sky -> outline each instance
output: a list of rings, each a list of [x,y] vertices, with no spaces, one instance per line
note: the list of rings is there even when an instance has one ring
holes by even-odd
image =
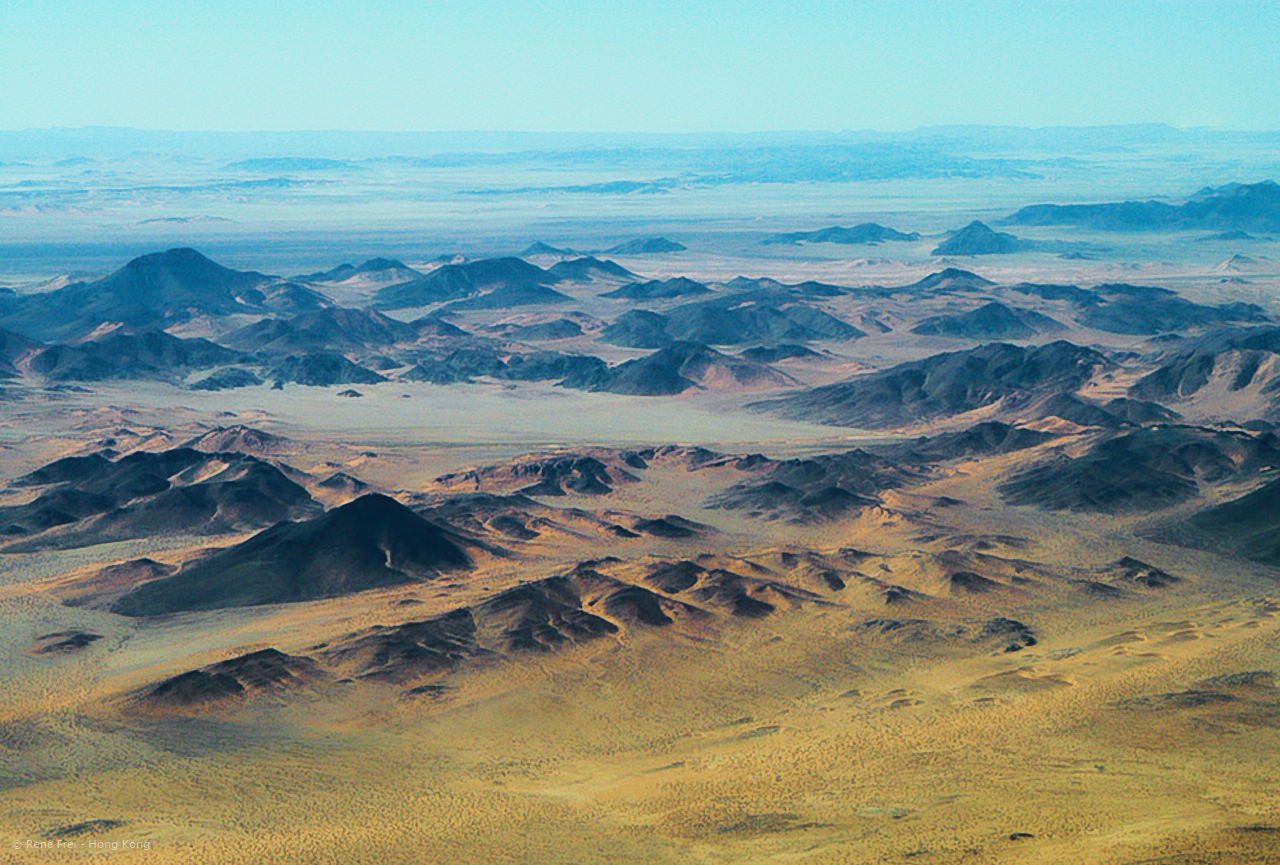
[[[1280,2],[1141,0],[865,2],[722,0],[557,2],[264,0],[0,0],[0,129],[107,126],[196,131],[337,130],[377,131],[736,132],[799,130],[905,130],[948,123],[1038,126],[1150,123],[1249,130],[1280,130]]]

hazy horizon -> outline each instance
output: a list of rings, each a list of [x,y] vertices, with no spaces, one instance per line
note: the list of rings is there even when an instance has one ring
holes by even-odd
[[[15,128],[99,126],[230,131],[341,128],[357,130],[629,130],[659,132],[862,129],[909,130],[931,125],[1086,126],[1138,123],[1259,130],[1280,128],[1280,65],[1270,47],[1280,29],[1280,9],[1253,3],[1018,4],[1000,0],[962,3],[846,4],[815,0],[780,6],[763,2],[648,3],[642,9],[614,3],[488,4],[390,2],[368,10],[342,0],[263,7],[232,1],[181,12],[154,0],[91,4],[10,3],[0,15],[0,35],[9,36],[0,71],[6,82],[0,113]]]

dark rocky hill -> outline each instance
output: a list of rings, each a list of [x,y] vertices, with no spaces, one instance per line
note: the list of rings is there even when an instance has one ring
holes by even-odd
[[[264,311],[267,298],[261,289],[273,279],[257,272],[241,272],[218,265],[192,248],[183,248],[137,257],[109,276],[91,283],[77,283],[44,293],[19,296],[0,313],[0,325],[43,340],[83,336],[105,323],[118,323],[137,329],[164,327],[199,314],[215,316]]]
[[[56,344],[38,350],[30,359],[30,370],[54,381],[92,381],[146,379],[179,379],[194,371],[244,360],[242,353],[201,338],[180,338],[161,331],[146,331],[141,333],[111,333],[99,338],[68,345]]]
[[[183,611],[315,600],[431,578],[445,572],[470,568],[470,557],[447,533],[394,500],[378,494],[368,494],[312,520],[279,523],[243,542],[188,564],[175,575],[145,584],[118,599],[111,610],[128,616],[151,616]]]
[[[264,319],[231,332],[220,340],[226,345],[245,350],[290,353],[320,351],[356,351],[383,348],[400,343],[410,342],[417,338],[418,330],[413,325],[393,319],[373,309],[331,307],[284,319]]]
[[[1038,246],[1036,242],[1021,239],[1009,233],[995,231],[982,222],[975,220],[952,234],[949,238],[932,250],[931,255],[981,255],[1006,254],[1036,250]]]
[[[382,288],[375,294],[373,306],[382,309],[396,309],[430,305],[473,297],[484,291],[501,288],[516,289],[548,285],[558,280],[546,271],[519,258],[507,257],[444,265],[414,280]]]
[[[1025,403],[1037,396],[1080,388],[1099,368],[1111,365],[1099,352],[1060,340],[1043,346],[1023,348],[1004,343],[992,343],[964,351],[944,353],[775,400],[752,404],[748,407],[788,418],[828,424],[872,428],[887,428],[956,415],[1007,400]]]
[[[676,277],[671,279],[629,283],[609,292],[601,293],[601,297],[620,299],[641,300],[669,299],[708,294],[712,292],[705,284],[683,277]]]
[[[721,353],[703,344],[677,340],[646,357],[625,362],[596,375],[589,381],[565,380],[564,385],[589,390],[644,396],[675,395],[691,388],[744,389],[795,385],[795,380],[765,365]]]
[[[1040,334],[1062,331],[1066,327],[1053,318],[1031,310],[1012,308],[997,301],[993,301],[966,313],[937,315],[924,319],[911,328],[911,333],[973,339],[1028,339]]]
[[[558,262],[550,267],[547,272],[558,281],[573,281],[586,282],[601,278],[633,280],[637,279],[637,275],[612,261],[591,256]]]
[[[1108,513],[1165,508],[1198,496],[1201,483],[1217,483],[1280,467],[1280,449],[1274,439],[1242,433],[1173,425],[1146,428],[1100,439],[1085,453],[1076,457],[1063,455],[1015,474],[999,487],[1007,502],[1019,505],[1035,505],[1048,510],[1092,511]]]
[[[852,227],[833,226],[816,230],[785,233],[774,235],[761,242],[765,244],[777,244],[806,242],[813,243],[826,242],[853,245],[864,245],[877,244],[889,241],[915,241],[920,239],[920,234],[916,232],[904,233],[876,223],[863,223]]]
[[[605,250],[605,254],[621,255],[658,254],[685,251],[688,247],[663,237],[646,236],[632,239]]]
[[[343,384],[371,384],[387,381],[387,377],[354,363],[339,352],[320,351],[285,357],[268,370],[267,377],[278,383],[295,383],[307,386],[327,386]]]

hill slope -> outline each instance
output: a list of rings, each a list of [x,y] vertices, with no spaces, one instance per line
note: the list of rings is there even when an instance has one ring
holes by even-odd
[[[1028,400],[1034,396],[1059,391],[1075,391],[1099,368],[1110,364],[1100,353],[1062,340],[1042,346],[1023,348],[1004,343],[991,343],[970,350],[940,354],[841,382],[813,389],[776,400],[752,404],[747,407],[787,418],[835,425],[886,428],[959,414],[1012,398]]]
[[[187,565],[175,575],[143,585],[116,601],[111,611],[130,616],[151,616],[175,612],[311,600],[331,597],[428,578],[443,572],[471,567],[467,554],[445,532],[394,500],[378,494],[368,494],[310,521],[279,523],[245,541]]]

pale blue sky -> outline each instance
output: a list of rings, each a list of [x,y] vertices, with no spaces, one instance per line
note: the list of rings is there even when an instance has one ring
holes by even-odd
[[[473,2],[305,0],[0,0],[0,129],[103,125],[175,130],[458,130],[629,131],[904,130],[932,124],[1081,125],[1154,122],[1235,129],[1280,129],[1280,2],[1205,1],[937,2],[794,0],[788,3],[739,0],[619,2]]]

